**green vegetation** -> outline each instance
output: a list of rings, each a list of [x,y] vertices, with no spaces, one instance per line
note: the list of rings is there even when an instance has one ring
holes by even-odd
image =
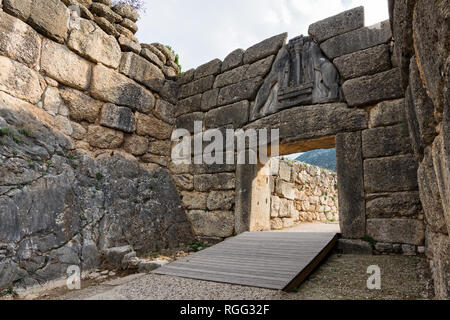
[[[187,243],[187,246],[191,248],[194,252],[197,252],[202,250],[208,247],[209,247],[209,245],[205,243],[203,243],[199,241],[192,241],[194,242]]]
[[[99,171],[96,175],[96,179],[99,181],[103,179],[104,177],[102,173],[100,172]]]
[[[320,167],[320,168],[336,172],[337,168],[336,167],[336,149],[319,149],[308,152],[304,153],[297,158],[296,160],[301,162]]]
[[[179,70],[179,74],[181,74],[182,70],[182,67],[179,62],[179,55],[173,50],[171,46],[167,45],[166,48],[168,48],[175,56],[175,62],[178,66]]]
[[[360,240],[362,240],[369,243],[371,245],[372,249],[375,249],[376,242],[373,238],[368,235],[366,235]]]

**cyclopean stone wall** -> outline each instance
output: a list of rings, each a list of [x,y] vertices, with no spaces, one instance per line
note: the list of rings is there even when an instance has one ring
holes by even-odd
[[[137,12],[129,6],[112,7],[110,1],[0,0],[0,291],[9,286],[30,286],[65,276],[68,265],[79,265],[83,272],[99,266],[102,250],[130,244],[140,254],[193,240],[194,235],[167,167],[169,156],[176,98],[172,88],[176,83],[170,79],[178,73],[173,54],[161,44],[141,44],[135,39]],[[82,18],[70,20],[69,5],[78,5]]]
[[[407,121],[404,110],[404,91],[401,86],[401,69],[393,52],[393,41],[389,20],[373,26],[364,27],[364,9],[360,7],[313,24],[309,29],[310,37],[297,37],[286,43],[287,35],[283,34],[270,38],[245,50],[235,50],[222,61],[217,59],[179,76],[176,81],[180,86],[175,125],[193,132],[193,120],[203,121],[203,129],[280,129],[280,155],[322,148],[337,148],[340,223],[344,238],[358,239],[368,236],[378,242],[377,251],[392,252],[395,247],[397,252],[414,253],[424,246],[424,216],[418,192],[417,173],[418,166],[409,138]],[[172,165],[171,168],[196,234],[203,237],[222,237],[245,231],[270,230],[270,185],[264,165]],[[296,79],[285,75],[295,73],[295,50],[303,47],[304,71]],[[295,88],[290,85],[299,79],[306,80]]]
[[[272,158],[270,161],[271,174],[270,181],[271,195],[270,224],[272,230],[279,230],[292,227],[297,224],[304,222],[323,221],[321,222],[339,221],[338,206],[337,177],[336,173],[328,170],[297,161],[293,161],[282,158]]]
[[[35,284],[64,276],[68,265],[81,265],[84,270],[97,267],[102,249],[131,244],[138,253],[187,241],[195,237],[221,239],[243,232],[270,229],[270,180],[263,165],[175,165],[170,158],[171,150],[177,142],[170,139],[175,128],[193,130],[193,120],[203,121],[203,129],[280,129],[281,155],[321,148],[337,147],[339,216],[343,237],[355,240],[367,236],[375,239],[377,251],[415,253],[425,247],[434,274],[437,297],[448,298],[449,268],[448,211],[449,207],[448,82],[448,3],[438,0],[390,1],[392,19],[373,26],[364,27],[364,9],[357,8],[313,24],[307,37],[295,37],[286,44],[287,34],[275,36],[244,50],[235,50],[222,61],[217,59],[177,76],[173,53],[161,44],[141,45],[135,38],[137,13],[127,6],[112,7],[110,0],[1,0],[0,17],[0,286]],[[67,7],[79,4],[82,20],[76,19]]]
[[[401,82],[406,98],[406,102],[403,107],[409,124],[409,133],[411,138],[415,159],[420,163],[418,173],[418,183],[421,201],[424,209],[426,237],[426,254],[430,261],[430,267],[433,274],[436,298],[449,299],[450,295],[450,146],[450,118],[449,101],[450,55],[449,22],[450,6],[448,1],[396,0],[389,1],[391,20],[395,42],[395,50],[402,77]]]

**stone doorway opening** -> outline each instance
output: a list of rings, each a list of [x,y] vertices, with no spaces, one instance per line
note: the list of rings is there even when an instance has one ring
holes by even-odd
[[[305,141],[279,145],[279,156],[270,157],[268,161],[254,165],[238,166],[237,175],[237,182],[238,186],[236,224],[237,228],[242,227],[241,231],[295,231],[340,232],[340,225],[338,195],[338,178],[336,164],[336,154],[335,150],[336,142],[335,135],[315,140]],[[310,156],[322,160],[331,161],[331,170],[325,165],[320,166],[295,160],[302,155],[305,159]]]

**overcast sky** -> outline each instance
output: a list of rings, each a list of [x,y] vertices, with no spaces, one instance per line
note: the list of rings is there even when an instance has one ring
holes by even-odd
[[[227,54],[238,48],[245,49],[269,37],[285,32],[289,32],[289,39],[302,34],[307,35],[308,26],[312,23],[347,10],[361,5],[365,7],[366,26],[388,19],[387,0],[144,0],[147,9],[138,22],[139,28],[137,35],[141,43],[149,43],[158,42],[171,46],[180,56],[180,62],[184,71],[198,66],[216,58],[223,60]]]

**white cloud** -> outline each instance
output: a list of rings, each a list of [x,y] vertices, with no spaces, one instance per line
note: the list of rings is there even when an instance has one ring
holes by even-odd
[[[388,19],[387,0],[229,0],[225,1],[219,0],[146,0],[147,11],[138,22],[139,28],[137,36],[141,42],[147,43],[158,42],[170,45],[179,53],[183,70],[194,68],[215,58],[224,59],[227,54],[237,48],[245,49],[258,42],[277,34],[288,32],[290,38],[306,33],[310,24],[341,12],[361,5],[365,6],[366,26]]]

